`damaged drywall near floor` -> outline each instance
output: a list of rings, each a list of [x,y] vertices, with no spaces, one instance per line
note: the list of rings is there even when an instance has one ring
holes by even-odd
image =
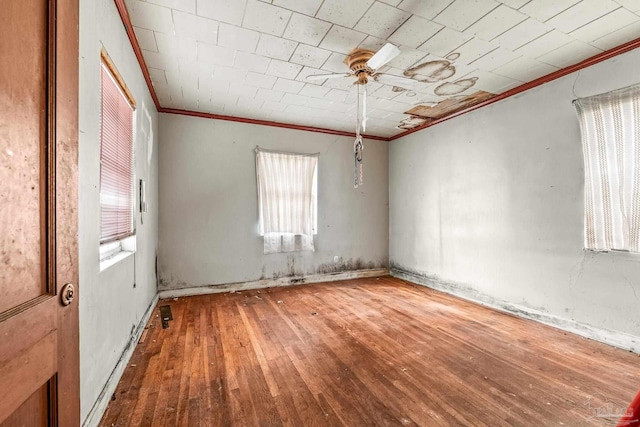
[[[390,274],[395,277],[439,291],[443,292],[501,311],[549,325],[591,339],[598,341],[640,354],[640,337],[622,332],[613,330],[595,327],[571,319],[550,314],[545,307],[530,307],[526,300],[520,304],[516,304],[481,293],[469,285],[442,280],[436,276],[423,273],[394,264],[390,268]]]

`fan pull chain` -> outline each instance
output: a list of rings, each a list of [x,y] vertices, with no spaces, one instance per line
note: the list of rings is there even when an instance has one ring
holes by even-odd
[[[363,150],[363,142],[362,137],[360,133],[361,125],[363,124],[363,120],[360,115],[360,85],[356,85],[358,86],[357,100],[357,111],[356,118],[357,122],[356,133],[356,138],[354,142],[354,188],[357,188],[363,184],[363,166],[362,162],[363,158],[362,154]],[[366,87],[365,92],[366,94]]]
[[[362,132],[366,132],[367,112],[367,86],[365,83],[364,88],[363,99],[362,120]]]

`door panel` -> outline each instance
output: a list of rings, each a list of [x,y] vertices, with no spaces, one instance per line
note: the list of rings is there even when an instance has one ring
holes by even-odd
[[[0,401],[0,426],[27,425],[79,426],[77,255],[77,184],[78,0],[3,0],[0,18],[0,320],[0,388],[3,392]],[[61,304],[62,286],[73,282],[76,291],[72,305]]]
[[[0,200],[12,202],[3,204],[0,208],[0,222],[3,226],[3,232],[0,236],[1,260],[0,283],[9,285],[3,287],[0,302],[0,313],[21,304],[46,292],[44,262],[45,249],[42,223],[46,214],[44,171],[42,165],[46,159],[42,152],[46,145],[46,115],[47,67],[47,0],[24,0],[23,2],[9,1],[6,9],[0,16],[0,87],[11,89],[0,93],[0,110],[3,116],[0,128],[0,182],[10,184],[0,186]]]
[[[49,389],[50,383],[47,383],[34,392],[5,422],[1,424],[1,427],[22,427],[26,426],[33,427],[44,427],[48,425],[49,421],[48,400],[49,402]]]

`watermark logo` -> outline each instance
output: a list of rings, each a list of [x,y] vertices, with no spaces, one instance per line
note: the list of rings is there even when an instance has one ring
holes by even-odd
[[[590,412],[591,414],[587,421],[596,421],[610,425],[619,425],[623,426],[638,422],[638,417],[640,414],[633,414],[633,409],[626,406],[614,401],[599,393],[590,396],[585,400],[584,405]],[[623,417],[627,418],[620,424],[618,424]]]

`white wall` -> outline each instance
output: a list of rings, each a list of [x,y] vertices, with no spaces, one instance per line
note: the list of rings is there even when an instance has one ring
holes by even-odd
[[[159,182],[160,192],[159,254],[160,290],[242,282],[286,276],[325,273],[337,270],[352,270],[388,266],[388,142],[366,140],[364,152],[364,187],[353,189],[353,138],[272,127],[166,114],[160,114]],[[319,152],[318,187],[318,233],[315,239],[316,252],[300,252],[264,255],[262,238],[257,233],[257,205],[254,148],[258,145],[264,148],[309,153]],[[335,266],[334,256],[340,256],[343,262]]]
[[[612,253],[590,253],[583,251],[583,162],[579,126],[572,104],[574,98],[596,94],[640,82],[640,50],[636,50],[497,103],[392,142],[390,149],[390,265],[398,272],[409,272],[414,277],[470,298],[502,306],[506,302],[550,317],[631,335],[637,352],[640,333],[640,254]]]
[[[113,0],[80,0],[80,7],[79,168],[79,195],[80,353],[81,420],[85,420],[127,345],[132,334],[156,294],[155,260],[157,249],[157,114]],[[99,265],[100,99],[100,51],[103,46],[106,50],[137,101],[135,142],[136,168],[136,179],[146,179],[149,212],[137,218],[137,253],[100,273]],[[148,138],[153,131],[152,146],[148,147]],[[151,124],[143,112],[146,108],[151,118]]]

